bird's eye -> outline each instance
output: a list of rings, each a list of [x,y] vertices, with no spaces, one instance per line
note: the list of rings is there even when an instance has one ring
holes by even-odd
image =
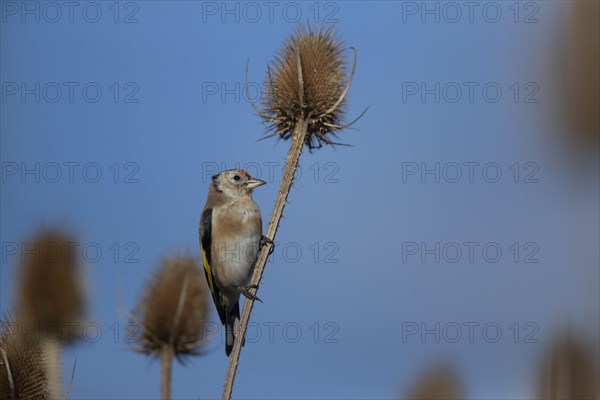
[[[241,179],[239,175],[236,175],[232,178],[236,181],[239,181]]]

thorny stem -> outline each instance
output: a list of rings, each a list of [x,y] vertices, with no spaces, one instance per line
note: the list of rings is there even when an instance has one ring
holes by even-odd
[[[178,325],[181,318],[188,288],[188,275],[184,279],[178,302],[178,304],[174,319],[173,324],[168,343],[163,345],[160,352],[161,362],[161,396],[162,400],[171,400],[171,394],[172,364],[175,352],[174,349],[175,333]]]
[[[42,342],[42,351],[46,360],[46,374],[48,382],[49,396],[50,399],[60,399],[64,398],[62,391],[62,366],[61,345],[57,339],[51,339],[45,338]]]
[[[172,346],[166,344],[162,346],[160,355],[161,359],[161,400],[171,400],[171,380],[172,370],[173,354],[173,350]]]
[[[253,274],[251,284],[255,285],[259,285],[276,235],[293,181],[295,172],[298,166],[300,157],[303,149],[308,127],[308,117],[298,121],[292,135],[292,143],[287,158],[283,177],[272,215],[267,229],[266,236],[272,241],[265,244],[260,253],[255,265]],[[254,301],[248,298],[245,299],[242,314],[238,326],[226,376],[222,399],[227,400],[231,399],[234,381],[240,357],[242,344],[247,328]],[[258,289],[250,289],[250,292],[255,295]]]

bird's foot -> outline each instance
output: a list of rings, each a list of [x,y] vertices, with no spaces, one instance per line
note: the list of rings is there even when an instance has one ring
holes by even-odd
[[[271,247],[269,251],[269,255],[273,253],[275,245],[274,244],[273,240],[263,235],[262,235],[260,243],[261,244],[261,248],[269,244],[271,245]]]
[[[238,287],[238,291],[245,296],[245,297],[254,301],[258,301],[262,303],[262,299],[261,301],[255,294],[250,293],[249,289],[256,288],[258,288],[258,285],[249,285],[245,287]]]

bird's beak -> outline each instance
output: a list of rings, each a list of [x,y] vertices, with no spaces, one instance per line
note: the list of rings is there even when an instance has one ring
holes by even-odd
[[[263,185],[267,183],[268,182],[259,179],[253,178],[249,180],[247,186],[249,189],[253,189]]]

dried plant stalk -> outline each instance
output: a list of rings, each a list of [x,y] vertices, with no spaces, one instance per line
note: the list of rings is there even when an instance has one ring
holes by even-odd
[[[174,355],[173,348],[167,345],[164,345],[161,350],[161,355],[160,353],[161,361],[161,398],[167,400],[171,398],[171,389],[172,367],[173,359]]]
[[[46,361],[46,375],[48,383],[48,387],[51,399],[64,398],[62,387],[62,381],[63,377],[62,372],[63,367],[62,356],[62,348],[61,343],[56,340],[45,339],[40,342],[40,345]]]
[[[310,150],[322,147],[322,143],[334,145],[328,136],[353,124],[362,114],[354,121],[347,125],[341,125],[347,95],[355,68],[355,62],[349,79],[345,80],[346,71],[340,42],[336,40],[331,29],[315,31],[309,25],[308,29],[301,27],[296,34],[288,39],[276,57],[273,68],[268,67],[267,78],[268,94],[264,103],[264,111],[260,111],[252,102],[253,107],[274,132],[266,137],[278,136],[283,140],[291,139],[291,146],[287,158],[282,181],[267,230],[266,237],[272,240],[263,247],[255,264],[251,285],[257,288],[260,283],[278,229],[304,146]],[[243,342],[254,301],[248,297],[244,302],[243,309],[237,330],[225,382],[222,398],[230,400]],[[251,289],[251,294],[256,294],[257,289]]]
[[[296,130],[293,135],[291,148],[287,158],[283,177],[272,216],[267,229],[266,236],[274,240],[293,181],[295,172],[297,168],[304,144],[307,133],[307,124],[305,120],[304,122],[296,126]],[[239,360],[243,340],[254,302],[248,298],[244,302],[243,309],[232,351],[228,369],[222,399],[230,399],[232,394],[233,386]],[[257,285],[260,283],[269,254],[273,246],[273,243],[267,243],[260,253],[255,265],[251,283]],[[251,289],[253,294],[256,294],[256,289]]]

